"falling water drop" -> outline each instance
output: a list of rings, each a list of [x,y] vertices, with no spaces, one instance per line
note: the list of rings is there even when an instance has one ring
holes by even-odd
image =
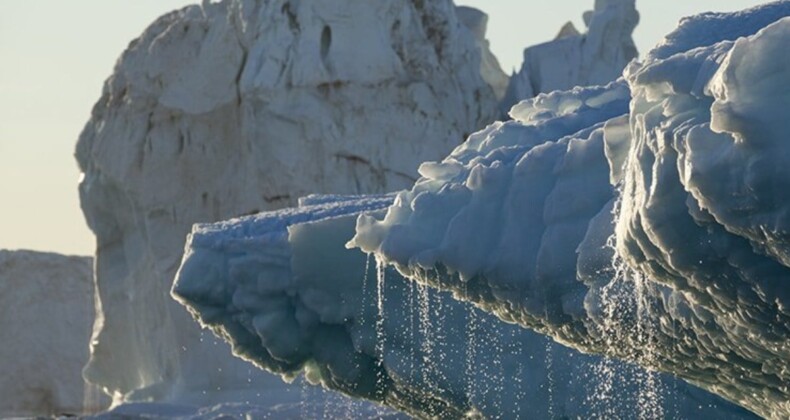
[[[496,418],[501,418],[502,408],[502,395],[505,391],[504,386],[504,380],[505,374],[502,361],[504,350],[498,328],[492,323],[490,329],[491,333],[489,343],[493,350],[492,364],[494,369],[492,379],[491,377],[494,398],[493,399],[493,412],[499,414]]]
[[[384,367],[384,359],[386,339],[385,334],[385,306],[385,295],[384,291],[386,284],[386,267],[384,263],[377,258],[377,272],[376,295],[377,314],[375,327],[376,335],[376,347],[375,352],[378,359],[379,367],[379,371],[377,379],[377,388],[382,391],[384,387],[384,379],[383,375]]]
[[[545,357],[545,363],[547,372],[548,392],[548,418],[552,419],[555,418],[554,403],[555,383],[554,374],[552,341],[546,338]]]
[[[419,308],[418,313],[418,318],[421,341],[421,349],[423,382],[430,388],[435,388],[430,370],[432,362],[431,358],[433,351],[432,329],[430,323],[430,299],[428,287],[422,283],[418,283],[417,287],[418,297],[418,304]]]
[[[476,360],[477,356],[477,343],[478,325],[476,309],[472,305],[468,305],[467,326],[466,324],[467,334],[466,367],[465,381],[466,379],[466,391],[468,400],[474,403],[477,399],[477,388],[476,390],[477,379],[476,372],[477,374],[478,365]]]
[[[657,365],[657,354],[654,337],[656,325],[649,312],[650,296],[647,289],[648,285],[645,277],[639,273],[631,271],[630,275],[634,284],[634,291],[636,304],[637,326],[637,343],[643,352],[640,356],[640,364],[649,368],[640,372],[640,389],[638,400],[641,418],[663,418],[663,394],[659,376],[649,367]]]
[[[358,316],[359,319],[358,322],[360,326],[364,326],[366,318],[366,310],[365,310],[368,306],[368,281],[370,269],[371,261],[371,254],[366,254],[366,259],[362,285],[362,302],[360,306],[360,310]]]
[[[527,395],[525,388],[525,383],[524,379],[526,374],[524,370],[525,363],[518,363],[515,375],[514,381],[517,387],[514,394],[516,398],[516,401],[526,401]],[[524,354],[524,350],[523,343],[520,338],[520,332],[515,329],[510,329],[511,339],[511,353],[519,360],[523,360]],[[515,420],[519,420],[522,418],[520,409],[519,408],[520,404],[516,404],[513,408],[512,416]]]

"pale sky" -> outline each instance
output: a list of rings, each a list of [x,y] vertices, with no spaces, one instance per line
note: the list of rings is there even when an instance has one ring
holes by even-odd
[[[187,0],[0,0],[3,10],[0,14],[0,203],[0,249],[25,249],[87,255],[94,253],[94,240],[80,212],[77,189],[78,171],[73,152],[77,137],[89,116],[92,105],[99,97],[103,81],[110,75],[115,61],[128,43],[160,14],[196,2]],[[506,72],[519,67],[523,48],[552,38],[566,21],[572,20],[581,31],[581,12],[592,8],[594,0],[554,0],[549,2],[530,0],[456,0],[458,4],[474,6],[490,14],[488,36],[493,50]],[[724,11],[740,9],[767,2],[752,0],[637,0],[641,21],[635,32],[635,41],[642,54],[673,28],[680,17],[705,11]]]

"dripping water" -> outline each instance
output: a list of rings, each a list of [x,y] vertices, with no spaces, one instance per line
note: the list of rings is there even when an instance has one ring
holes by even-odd
[[[599,323],[599,333],[605,348],[612,350],[626,348],[625,352],[621,352],[620,356],[642,366],[655,366],[657,361],[654,336],[656,326],[650,315],[650,295],[648,291],[649,283],[644,277],[630,268],[617,251],[615,234],[608,238],[606,246],[614,252],[611,263],[612,274],[610,281],[600,289],[601,319]],[[603,358],[594,369],[598,378],[599,388],[595,395],[587,400],[600,418],[612,418],[627,412],[636,412],[638,418],[663,418],[663,394],[659,376],[653,371],[629,364],[620,363],[608,358]],[[636,388],[637,392],[635,396],[614,395],[615,389]],[[619,216],[619,202],[614,205],[613,217],[616,225]],[[632,383],[628,383],[622,377],[633,377]],[[636,410],[626,408],[634,404]]]
[[[466,389],[467,397],[472,406],[477,399],[477,387],[476,389],[477,380],[476,376],[478,367],[477,359],[477,345],[478,323],[476,309],[473,305],[468,305],[468,310],[466,330],[467,332],[466,367],[465,380],[466,378]]]
[[[545,352],[545,364],[547,372],[548,400],[547,402],[548,406],[548,418],[551,419],[555,418],[554,405],[555,407],[554,401],[555,385],[553,360],[552,341],[549,339],[545,339],[546,343]]]
[[[447,384],[448,380],[442,369],[446,364],[447,354],[447,333],[449,330],[446,320],[446,314],[442,296],[440,292],[435,291],[429,295],[431,303],[432,314],[429,320],[429,325],[432,332],[433,348],[433,362],[431,366],[435,375],[441,384]]]
[[[525,390],[524,378],[526,374],[524,370],[525,363],[518,363],[515,375],[514,381],[517,387],[515,393],[516,401],[526,401],[527,397]],[[523,361],[525,356],[524,352],[523,343],[520,338],[520,331],[510,327],[511,340],[511,351],[518,361]],[[519,420],[522,418],[520,408],[521,404],[515,404],[514,408],[513,418]]]
[[[364,327],[367,316],[366,308],[368,307],[368,283],[371,261],[371,254],[366,254],[366,259],[362,285],[362,300],[358,316],[359,320],[359,325]]]
[[[368,315],[367,309],[369,300],[368,291],[368,286],[369,274],[371,270],[371,255],[369,252],[366,256],[362,284],[362,298],[356,322],[360,325],[360,330],[364,330],[365,320],[367,319]],[[346,418],[352,419],[354,418],[358,418],[361,414],[359,409],[360,407],[359,403],[349,397],[346,409]]]
[[[493,374],[491,377],[493,396],[493,412],[498,414],[496,418],[501,418],[502,408],[502,395],[505,391],[504,386],[504,380],[505,374],[502,361],[504,350],[500,335],[500,330],[497,325],[492,324],[497,321],[493,321],[488,331],[491,331],[489,342],[493,352],[492,358]]]
[[[416,330],[417,332],[416,323],[415,310],[416,306],[415,299],[415,282],[409,279],[408,284],[408,303],[409,329],[408,334],[410,342],[409,349],[409,359],[410,385],[415,386],[417,383],[415,376],[417,361],[417,353],[415,343],[417,343]]]
[[[309,399],[309,389],[310,385],[305,377],[301,378],[300,401],[301,399],[300,408],[300,412],[301,418],[316,418],[317,413],[310,412],[311,404],[308,403]]]
[[[637,327],[637,344],[643,351],[640,357],[640,365],[648,367],[640,372],[640,389],[638,397],[638,402],[640,410],[640,418],[663,418],[663,394],[659,376],[651,367],[658,365],[658,358],[654,338],[656,327],[654,320],[650,316],[649,306],[650,302],[650,295],[647,290],[649,286],[644,276],[633,271],[629,273],[634,283],[634,292],[636,303]]]
[[[418,317],[419,328],[421,337],[420,348],[422,362],[423,382],[430,388],[435,389],[436,385],[433,381],[431,373],[432,361],[431,357],[433,353],[433,332],[431,327],[430,312],[430,298],[428,286],[418,282],[417,287]]]
[[[386,266],[378,257],[376,260],[377,275],[376,290],[376,301],[377,313],[375,326],[376,338],[376,343],[375,354],[378,359],[379,369],[377,380],[377,388],[383,392],[385,379],[383,376],[384,368],[384,357],[386,341],[384,326],[385,316],[384,307],[385,301],[384,292],[386,276]]]

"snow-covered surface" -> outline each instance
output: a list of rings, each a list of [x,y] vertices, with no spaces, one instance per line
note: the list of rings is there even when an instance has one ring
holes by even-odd
[[[647,392],[642,369],[594,356],[583,355],[519,326],[499,322],[496,318],[450,296],[403,279],[394,270],[384,269],[357,250],[346,249],[343,244],[354,234],[355,220],[361,212],[382,211],[395,197],[312,197],[301,201],[303,206],[194,228],[173,293],[202,323],[232,343],[235,353],[263,368],[291,378],[302,373],[311,381],[352,396],[374,400],[421,417],[455,418],[478,415],[489,418],[591,418],[599,414],[622,419],[644,411],[640,400]],[[655,406],[673,418],[749,418],[748,413],[718,398],[669,377],[655,378],[661,392]]]
[[[81,414],[84,408],[89,411],[104,408],[96,405],[84,407],[84,403],[101,405],[101,400],[91,401],[90,395],[85,395],[86,389],[81,372],[88,358],[88,345],[94,317],[93,304],[92,258],[25,251],[12,251],[0,250],[0,370],[0,418],[19,416],[45,416],[68,413]]]
[[[459,23],[450,0],[430,1],[389,0],[372,2],[266,1],[227,0],[188,7],[157,19],[122,55],[77,144],[77,158],[84,175],[79,187],[86,220],[97,237],[97,318],[86,377],[119,401],[219,402],[218,388],[241,399],[262,389],[282,388],[281,379],[261,373],[231,355],[226,345],[203,333],[168,293],[183,252],[184,240],[193,223],[219,220],[294,204],[298,196],[313,192],[372,193],[408,187],[417,177],[416,169],[420,161],[440,158],[496,113],[496,97],[481,75],[481,38]]]
[[[638,55],[631,34],[639,21],[639,15],[635,6],[635,0],[596,0],[594,10],[585,12],[584,17],[587,32],[581,33],[570,22],[565,25],[553,41],[526,48],[521,69],[511,76],[506,94],[501,104],[503,112],[507,112],[511,106],[524,99],[558,90],[566,90],[574,87],[605,84],[618,78],[627,64]]]
[[[675,374],[771,419],[790,417],[790,301],[788,248],[788,149],[786,141],[790,78],[787,50],[790,39],[790,2],[782,1],[731,14],[705,14],[687,19],[640,63],[630,65],[623,80],[605,87],[558,92],[519,104],[510,112],[515,121],[492,125],[459,147],[445,161],[421,165],[422,177],[410,191],[401,193],[384,216],[360,216],[353,244],[396,267],[406,276],[456,294],[505,319],[533,328],[578,349],[611,355]]]

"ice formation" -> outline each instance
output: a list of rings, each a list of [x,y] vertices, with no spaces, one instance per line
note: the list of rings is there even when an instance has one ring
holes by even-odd
[[[101,400],[92,400],[86,389],[81,373],[88,358],[88,344],[94,316],[93,304],[92,263],[90,258],[26,251],[0,251],[0,318],[3,322],[0,334],[0,417],[47,416],[62,414],[77,414],[102,408],[91,403],[100,404]]]
[[[353,235],[357,216],[363,212],[380,212],[393,202],[393,196],[363,197],[313,196],[303,199],[299,208],[269,212],[221,223],[197,225],[190,236],[184,261],[173,289],[174,296],[187,306],[200,322],[233,344],[234,353],[262,368],[291,378],[302,373],[311,381],[352,396],[374,400],[422,418],[590,418],[601,415],[617,418],[664,413],[675,418],[748,418],[746,411],[669,377],[656,378],[656,388],[649,387],[642,378],[646,372],[631,366],[576,352],[519,326],[507,324],[448,295],[403,279],[393,270],[385,269],[363,253],[345,248],[344,243]],[[640,399],[660,388],[665,391],[650,407],[642,407]]]
[[[455,8],[459,21],[471,31],[477,41],[481,55],[481,67],[480,72],[482,77],[492,88],[497,99],[501,100],[504,98],[510,79],[503,71],[496,56],[491,52],[489,42],[485,37],[487,31],[488,21],[488,16],[483,12],[475,8],[464,6],[459,6]]]
[[[631,34],[639,21],[639,15],[635,6],[635,0],[596,0],[594,10],[585,12],[583,16],[587,31],[581,34],[570,21],[562,28],[556,38],[552,41],[529,47],[524,50],[522,68],[511,76],[506,94],[501,104],[504,113],[521,100],[557,90],[566,90],[574,87],[605,84],[618,78],[627,64],[638,55]]]
[[[368,193],[404,188],[415,181],[418,162],[440,158],[496,114],[496,96],[481,75],[482,23],[473,32],[460,24],[451,1],[386,0],[373,2],[265,1],[228,0],[187,7],[159,18],[122,55],[80,138],[76,155],[84,175],[79,188],[86,220],[97,237],[96,285],[99,310],[86,377],[119,401],[224,401],[282,385],[279,378],[260,374],[248,364],[231,357],[228,349],[203,333],[168,293],[183,252],[184,240],[193,223],[219,220],[288,205],[307,192]]]
[[[788,149],[784,144],[790,100],[790,63],[787,53],[790,31],[790,2],[782,1],[731,14],[708,13],[687,19],[642,61],[628,66],[624,80],[606,86],[553,93],[519,104],[510,111],[515,121],[495,124],[474,135],[442,162],[422,164],[422,177],[411,190],[400,194],[384,216],[360,216],[353,244],[398,268],[405,276],[457,294],[505,320],[533,328],[577,349],[629,360],[656,370],[670,372],[770,419],[790,417],[790,313],[788,221]]]

